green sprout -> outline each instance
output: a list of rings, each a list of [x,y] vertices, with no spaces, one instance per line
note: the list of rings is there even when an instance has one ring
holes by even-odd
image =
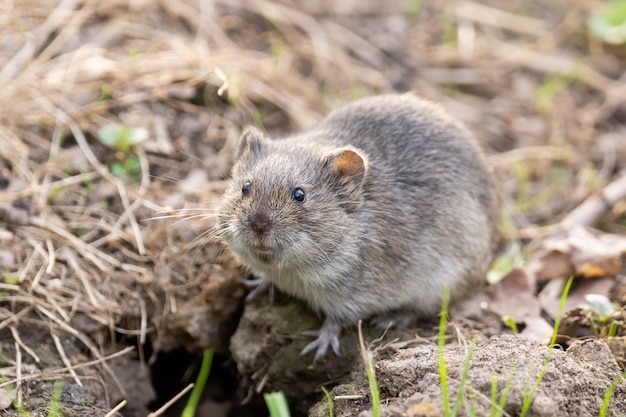
[[[321,389],[323,392],[326,398],[328,407],[329,409],[329,417],[334,417],[334,410],[333,401],[331,396],[329,392],[325,387],[321,387]]]
[[[504,388],[498,401],[497,379],[494,371],[492,375],[491,400],[489,416],[492,417],[501,417],[504,413],[504,409],[513,385],[513,380],[516,372],[517,366],[516,358],[513,356],[511,366]]]
[[[124,125],[108,125],[99,130],[98,135],[100,142],[124,154],[128,154],[134,145],[136,145],[144,141],[148,138],[148,131],[144,128],[134,128]]]
[[[512,330],[514,334],[519,334],[519,330],[517,326],[517,324],[513,316],[504,315],[506,316],[501,317],[501,321],[502,321],[504,325]]]
[[[100,101],[106,101],[111,99],[112,97],[111,85],[108,83],[103,83],[101,86]]]
[[[592,35],[603,42],[617,45],[626,43],[626,0],[614,0],[609,2],[602,8],[590,16],[587,22],[587,25]]]
[[[63,388],[63,380],[57,380],[54,385],[52,397],[49,405],[47,417],[64,417],[60,407],[61,399]]]
[[[599,417],[606,417],[608,412],[608,408],[610,403],[610,401],[613,397],[616,390],[618,386],[626,380],[626,371],[616,377],[611,383],[608,388],[603,398],[601,410],[600,409]]]
[[[15,285],[19,284],[19,276],[8,272],[6,274],[5,272],[3,279],[5,283],[11,285]]]
[[[112,174],[118,177],[126,178],[131,182],[138,182],[141,171],[141,164],[139,158],[131,152],[134,146],[144,141],[148,138],[148,131],[144,128],[134,128],[124,125],[109,125],[99,129],[98,136],[100,142],[116,151],[116,160],[111,163],[110,168]]]
[[[589,326],[595,335],[600,338],[616,336],[620,328],[624,329],[624,323],[621,319],[621,311],[606,296],[598,294],[588,294],[585,298],[584,312],[589,323]]]

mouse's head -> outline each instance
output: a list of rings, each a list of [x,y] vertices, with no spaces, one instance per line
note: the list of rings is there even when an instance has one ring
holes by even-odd
[[[281,268],[314,267],[321,262],[328,261],[331,255],[341,250],[342,241],[345,236],[356,233],[355,221],[364,202],[363,186],[368,172],[368,162],[366,156],[358,149],[351,147],[331,147],[315,146],[307,136],[290,139],[272,141],[263,137],[256,129],[248,129],[241,137],[237,155],[238,159],[233,169],[231,184],[224,196],[224,203],[220,211],[220,234],[232,250],[250,267],[268,272]]]

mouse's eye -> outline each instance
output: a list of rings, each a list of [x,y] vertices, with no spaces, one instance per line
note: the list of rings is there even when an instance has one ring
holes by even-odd
[[[247,196],[250,192],[252,187],[252,184],[249,182],[247,182],[243,184],[242,189],[242,194],[243,196]]]
[[[299,202],[303,202],[305,199],[305,192],[300,188],[295,188],[292,193],[292,194],[291,198],[295,201]]]

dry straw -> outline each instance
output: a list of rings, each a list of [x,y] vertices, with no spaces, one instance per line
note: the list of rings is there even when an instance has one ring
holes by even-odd
[[[45,374],[22,365],[8,371],[17,386],[30,379],[53,379],[63,374],[81,380],[74,370],[97,365],[107,370],[108,355],[72,321],[80,313],[111,331],[136,336],[144,343],[162,311],[146,307],[165,300],[163,310],[177,306],[166,271],[175,277],[183,273],[169,269],[166,253],[180,253],[177,243],[162,237],[159,243],[145,238],[155,223],[145,221],[166,207],[163,178],[151,177],[150,167],[158,163],[172,171],[182,169],[176,142],[188,139],[177,123],[204,118],[207,140],[233,138],[241,125],[252,121],[265,122],[280,130],[297,129],[313,124],[331,105],[357,95],[408,87],[440,101],[472,127],[483,140],[514,136],[512,116],[527,117],[543,126],[544,143],[515,143],[544,153],[536,159],[572,164],[585,164],[558,155],[545,145],[563,144],[565,138],[587,150],[600,125],[608,121],[626,91],[624,80],[613,80],[579,59],[582,52],[566,42],[583,24],[574,7],[558,24],[465,1],[449,6],[424,5],[420,14],[405,20],[405,1],[355,4],[353,11],[333,2],[311,3],[307,11],[286,2],[260,0],[199,2],[190,0],[132,1],[63,0],[56,2],[24,0],[0,4],[0,176],[10,181],[0,194],[0,243],[16,258],[0,286],[0,329],[10,327],[18,353],[36,361],[37,352],[21,335],[28,325],[47,329],[55,341],[60,332],[79,340],[95,359],[76,366],[56,343],[65,366]],[[132,185],[111,174],[96,134],[102,126],[131,121],[150,130],[152,141],[135,149],[142,166],[137,183]],[[539,90],[546,78],[566,74],[573,83],[561,91],[559,106],[539,117],[535,113],[535,98],[522,92]],[[136,311],[136,322],[119,323],[121,314]],[[454,42],[444,41],[451,21],[457,29]],[[570,209],[580,203],[586,195],[567,196]],[[436,83],[462,86],[443,95]],[[89,198],[94,189],[109,190],[101,200]],[[508,181],[504,188],[506,195],[515,195],[516,182]],[[600,182],[608,183],[613,166],[607,166]],[[270,109],[273,119],[264,120],[259,108]],[[200,91],[206,106],[192,103]],[[511,91],[514,81],[531,86]],[[571,175],[567,180],[576,186],[583,180]],[[524,152],[505,157],[525,160]],[[562,46],[570,55],[553,53]],[[227,162],[221,161],[221,171],[228,172]],[[159,291],[146,284],[161,285]]]

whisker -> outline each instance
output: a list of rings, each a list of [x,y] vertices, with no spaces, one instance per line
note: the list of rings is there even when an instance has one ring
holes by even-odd
[[[204,231],[193,239],[189,244],[190,246],[195,247],[200,247],[205,245],[212,240],[221,236],[222,230],[221,225],[217,225]]]

